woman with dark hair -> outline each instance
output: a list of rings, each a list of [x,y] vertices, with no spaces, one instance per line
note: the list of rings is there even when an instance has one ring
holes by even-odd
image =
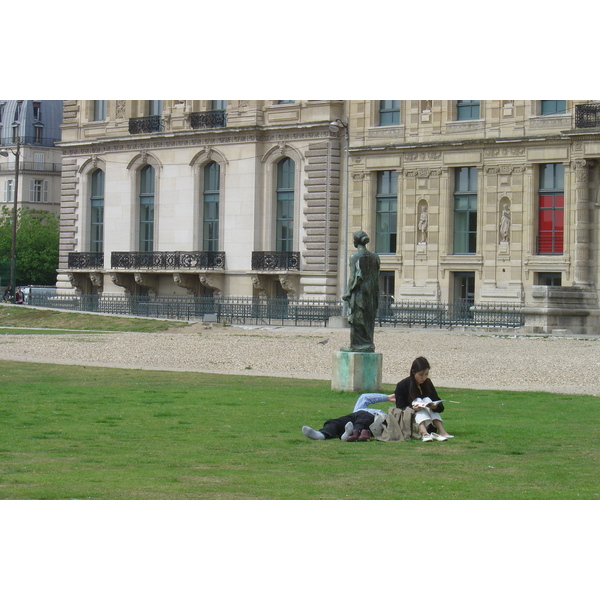
[[[445,431],[440,413],[444,410],[442,402],[433,384],[429,378],[430,365],[426,358],[418,357],[412,363],[409,376],[398,383],[395,391],[396,407],[402,410],[409,407],[415,411],[415,419],[424,442],[435,440],[442,441],[455,437]],[[437,429],[437,433],[429,433],[428,428],[431,424]]]

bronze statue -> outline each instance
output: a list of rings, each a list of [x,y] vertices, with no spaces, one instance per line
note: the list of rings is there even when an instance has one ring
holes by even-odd
[[[379,299],[379,278],[380,260],[378,255],[367,250],[366,245],[370,240],[367,234],[363,231],[358,231],[353,234],[354,245],[358,250],[351,255],[349,262],[350,268],[350,275],[347,289],[342,298],[348,304],[348,321],[351,327],[350,338],[350,348],[343,348],[342,351],[349,352],[374,352],[374,331]]]

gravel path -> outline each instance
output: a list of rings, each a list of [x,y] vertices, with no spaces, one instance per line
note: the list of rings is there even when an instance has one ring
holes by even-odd
[[[215,327],[208,329],[198,323],[185,328],[173,329],[164,333],[112,333],[108,334],[66,333],[59,335],[4,335],[0,337],[0,359],[154,370],[216,372],[227,374],[262,375],[331,380],[333,352],[349,344],[349,330],[320,328],[262,327]],[[383,328],[375,331],[376,351],[383,353],[383,382],[387,390],[407,374],[412,360],[419,355],[426,356],[432,365],[432,379],[438,387],[482,389],[531,390],[565,393],[600,395],[600,337],[557,337],[501,335],[433,330]]]

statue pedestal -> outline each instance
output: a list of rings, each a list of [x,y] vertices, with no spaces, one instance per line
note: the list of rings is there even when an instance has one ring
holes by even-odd
[[[331,389],[341,391],[368,392],[378,392],[381,390],[382,378],[382,354],[371,352],[352,352],[336,351],[333,357],[333,369]]]

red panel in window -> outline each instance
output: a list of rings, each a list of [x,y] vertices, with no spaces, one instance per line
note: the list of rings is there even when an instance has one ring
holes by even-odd
[[[546,196],[540,195],[539,200],[539,207],[542,208],[550,208],[554,207],[554,196]]]
[[[560,208],[564,207],[564,196],[556,195],[558,196],[554,196],[554,206],[558,208],[560,207]]]

